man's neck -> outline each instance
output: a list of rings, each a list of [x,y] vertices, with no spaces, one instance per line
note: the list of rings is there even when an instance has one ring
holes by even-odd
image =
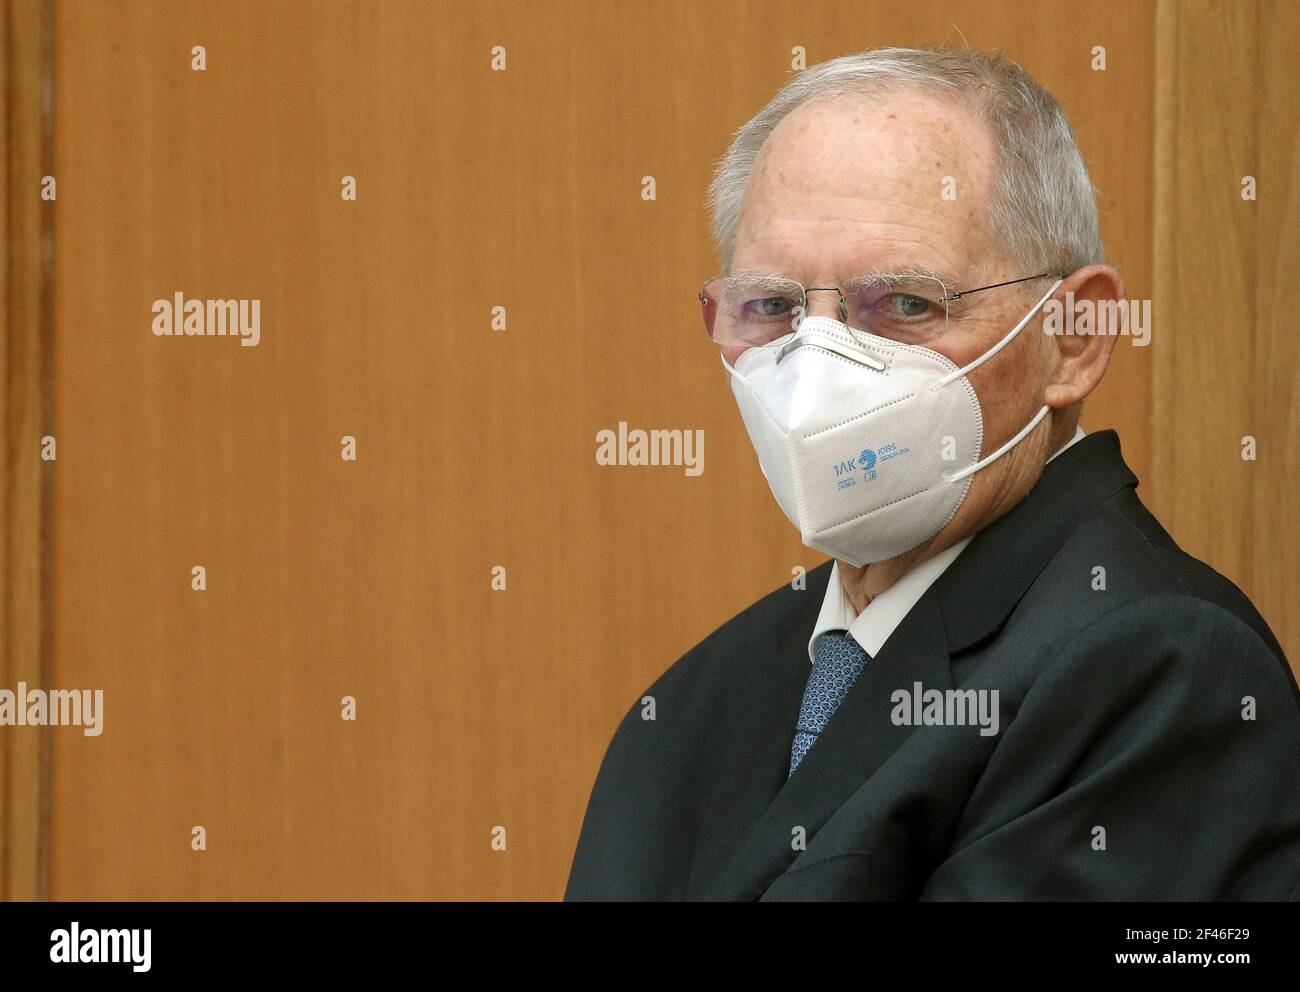
[[[837,559],[836,567],[839,578],[856,612],[860,614],[873,599],[885,591],[921,561],[950,547],[963,538],[954,535],[942,543],[938,543],[941,534],[912,550],[889,560],[856,567]]]

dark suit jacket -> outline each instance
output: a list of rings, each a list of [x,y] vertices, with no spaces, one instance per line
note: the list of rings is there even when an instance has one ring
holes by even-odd
[[[645,694],[654,697],[655,719],[646,720],[638,698],[608,747],[590,798],[566,893],[569,900],[1012,900],[1300,899],[1300,691],[1277,641],[1244,595],[1229,581],[1179,549],[1139,500],[1114,431],[1091,434],[1052,461],[1025,500],[975,537],[872,659],[793,776],[787,779],[791,742],[810,663],[807,646],[833,562],[813,570],[803,592],[784,585],[731,620],[673,665]],[[998,689],[1000,733],[982,737],[977,726],[896,726],[890,694],[919,682],[926,688]]]

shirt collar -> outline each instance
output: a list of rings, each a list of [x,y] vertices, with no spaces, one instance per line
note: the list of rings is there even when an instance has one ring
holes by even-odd
[[[845,630],[872,658],[878,653],[886,641],[928,589],[956,559],[970,542],[972,535],[949,548],[918,563],[868,604],[860,614],[856,612],[840,580],[837,565],[831,567],[827,589],[808,647],[810,661],[814,661],[816,644],[822,634],[830,630]],[[1074,436],[1046,460],[1050,462],[1086,435],[1081,427],[1077,427]]]

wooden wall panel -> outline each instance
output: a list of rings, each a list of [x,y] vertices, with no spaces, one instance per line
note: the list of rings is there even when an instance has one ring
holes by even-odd
[[[1300,42],[1300,9],[1293,3],[1220,3],[1198,1],[1160,4],[1157,55],[1156,277],[1152,424],[1155,509],[1183,547],[1212,564],[1250,595],[1282,643],[1294,668],[1300,661],[1300,614],[1293,588],[1300,561],[1300,532],[1294,508],[1300,485],[1300,408],[1295,404],[1300,357],[1295,330],[1295,286],[1300,269],[1296,232],[1300,217],[1300,89],[1294,55]],[[1257,183],[1257,200],[1242,199],[1244,177]],[[1255,459],[1243,460],[1243,438],[1255,440]]]
[[[1074,123],[1100,193],[1107,247],[1136,297],[1151,295],[1156,176],[1156,7],[1148,4],[752,3],[304,3],[68,3],[57,6],[56,112],[59,258],[55,287],[57,469],[53,509],[54,673],[58,684],[106,690],[105,734],[95,739],[60,729],[54,736],[51,893],[58,898],[555,898],[561,894],[585,801],[603,749],[623,711],[667,665],[716,626],[820,556],[804,550],[769,497],[713,351],[699,329],[694,290],[715,269],[703,200],[712,165],[736,130],[787,78],[791,46],[804,45],[810,63],[865,47],[956,42],[1006,49],[1058,96]],[[1212,518],[1201,503],[1184,510],[1155,477],[1179,435],[1160,432],[1153,377],[1169,360],[1160,336],[1148,350],[1121,345],[1106,384],[1084,414],[1087,428],[1119,427],[1134,467],[1193,535]],[[177,291],[196,297],[261,299],[262,343],[153,337],[150,304]],[[703,429],[705,470],[596,466],[595,432],[622,423],[645,428]],[[1232,561],[1275,576],[1259,544]],[[339,720],[342,695],[358,697],[359,721]],[[488,71],[492,46],[506,46],[507,72]],[[338,458],[343,434],[358,438],[357,462]],[[343,175],[358,177],[358,201],[339,200]],[[208,591],[189,589],[194,564],[208,567]],[[207,827],[208,851],[190,851],[192,826]],[[190,70],[192,46],[206,46],[207,71]],[[509,850],[491,851],[491,828],[505,826]],[[507,307],[507,330],[491,330],[491,307]],[[507,567],[507,590],[491,590],[492,566]],[[1091,70],[1093,46],[1107,47],[1107,71]],[[641,200],[641,177],[655,176],[657,199]]]
[[[52,13],[50,5],[36,0],[17,0],[0,10],[0,83],[6,123],[1,132],[4,189],[0,190],[0,226],[4,231],[0,285],[0,319],[4,324],[4,347],[0,349],[0,509],[5,524],[0,533],[0,686],[15,691],[20,684],[41,687],[50,676],[52,519],[50,512],[52,465],[41,460],[42,440],[51,424],[52,375],[53,208],[40,198],[43,177],[52,171]],[[0,727],[0,900],[29,900],[48,896],[50,732],[45,728]]]

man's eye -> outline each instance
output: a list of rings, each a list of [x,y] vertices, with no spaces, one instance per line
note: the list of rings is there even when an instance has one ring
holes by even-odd
[[[917,317],[925,315],[931,305],[928,300],[921,297],[905,294],[895,294],[891,297],[890,310],[894,315],[902,317]]]
[[[757,317],[779,317],[788,314],[791,309],[790,301],[782,297],[762,298],[750,303],[751,314]]]

